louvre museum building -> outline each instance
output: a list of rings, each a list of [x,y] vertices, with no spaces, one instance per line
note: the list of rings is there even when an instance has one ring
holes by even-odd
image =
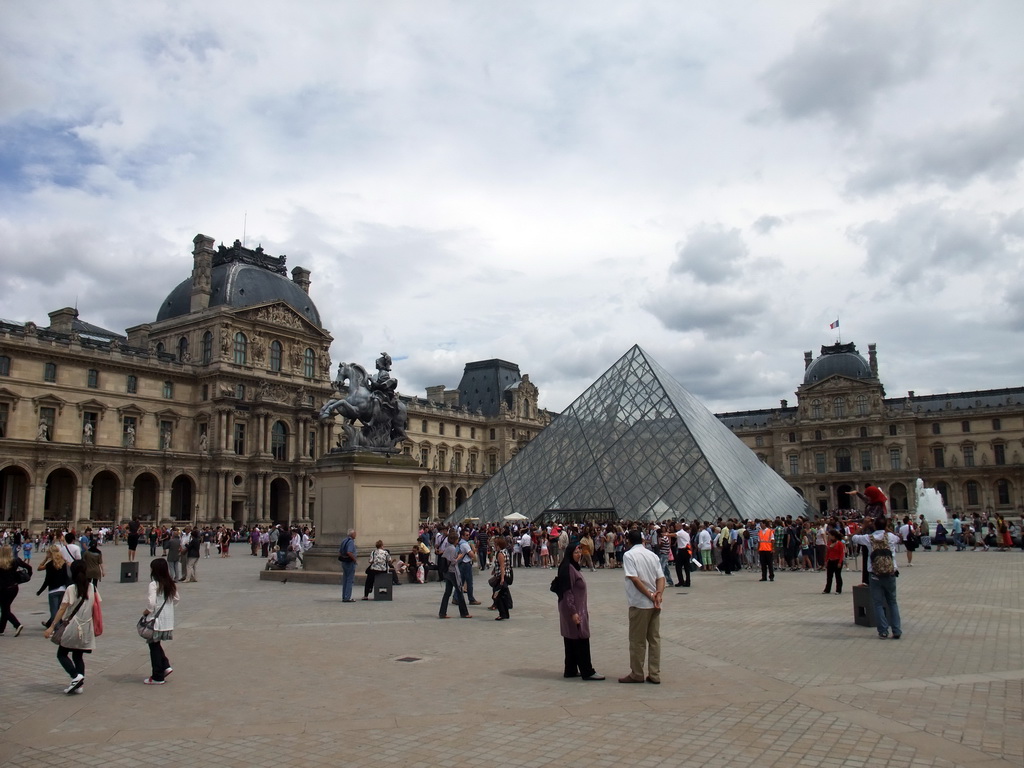
[[[939,492],[949,515],[1021,515],[1024,510],[1022,454],[1024,450],[1024,387],[918,396],[913,390],[900,397],[887,397],[880,377],[876,344],[869,344],[866,360],[852,343],[823,346],[818,358],[805,351],[803,381],[796,390],[796,407],[783,400],[778,408],[722,414],[719,418],[760,458],[798,490],[816,512],[851,506],[847,491],[872,483],[885,490],[894,513],[913,510],[916,479]]]
[[[169,293],[152,320],[118,333],[85,322],[73,307],[50,311],[48,326],[0,320],[0,527],[16,525],[37,530],[48,525],[112,524],[136,516],[146,521],[241,525],[278,523],[309,524],[316,496],[315,460],[338,444],[340,429],[334,419],[319,421],[319,408],[335,394],[329,350],[332,340],[310,295],[311,273],[299,266],[287,271],[284,259],[240,244],[215,246],[213,238],[198,234],[192,244],[191,273]],[[548,423],[551,415],[537,406],[538,390],[510,361],[488,360],[467,364],[459,388],[430,387],[426,398],[402,396],[408,407],[408,438],[401,447],[422,466],[419,506],[422,519],[445,518]]]

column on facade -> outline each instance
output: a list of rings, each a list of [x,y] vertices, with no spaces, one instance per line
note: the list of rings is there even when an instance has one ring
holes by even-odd
[[[230,470],[225,470],[220,473],[221,498],[220,517],[225,521],[231,519]]]
[[[257,453],[262,455],[268,453],[267,434],[267,413],[262,411],[256,414],[256,422],[257,438],[256,445]]]
[[[305,485],[305,473],[298,473],[293,475],[295,486],[292,495],[292,503],[289,524],[297,524],[298,520],[302,517],[301,511],[302,509],[303,493]]]
[[[229,443],[228,426],[228,414],[226,410],[220,410],[217,415],[218,428],[217,443],[219,452],[224,452],[229,450],[228,443]]]
[[[77,490],[74,508],[72,512],[73,527],[77,528],[80,520],[88,519],[88,501],[91,490],[91,485],[87,485],[84,479],[79,483]],[[83,517],[83,510],[87,513]]]
[[[30,482],[28,492],[26,515],[26,522],[35,519],[42,520],[46,511],[42,508],[45,500],[45,484],[43,484],[43,491],[39,492],[40,485],[35,482]]]
[[[270,499],[271,489],[271,478],[270,473],[263,473],[262,503],[263,507],[263,514],[262,518],[265,522],[270,520],[271,503]]]
[[[171,483],[167,481],[168,473],[165,473],[160,487],[158,507],[163,518],[168,519],[172,518],[171,499]]]

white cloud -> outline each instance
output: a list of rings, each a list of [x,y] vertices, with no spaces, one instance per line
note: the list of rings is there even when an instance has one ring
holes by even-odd
[[[542,404],[561,409],[634,343],[639,343],[716,409],[774,406],[800,383],[803,351],[833,340],[826,326],[841,312],[845,338],[878,343],[889,390],[973,389],[1015,384],[1023,303],[1004,278],[1020,271],[1019,83],[1024,54],[1015,31],[1023,13],[1010,4],[896,2],[675,5],[656,1],[524,3],[503,7],[438,0],[345,4],[315,1],[296,6],[191,0],[133,5],[56,2],[8,4],[0,30],[0,265],[0,316],[44,322],[48,311],[77,302],[84,320],[115,329],[153,320],[162,299],[190,270],[192,237],[200,231],[228,244],[237,237],[312,270],[312,294],[333,336],[333,357],[371,364],[382,348],[392,353],[404,393],[434,384],[457,385],[467,361],[497,357],[515,361],[540,386]],[[930,363],[912,365],[923,348]],[[1005,320],[988,324],[996,306]]]

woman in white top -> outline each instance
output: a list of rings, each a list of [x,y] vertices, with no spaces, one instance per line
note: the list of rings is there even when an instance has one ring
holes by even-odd
[[[179,601],[176,584],[170,573],[167,561],[163,558],[157,558],[151,561],[151,580],[149,584],[147,608],[142,615],[156,614],[153,637],[148,641],[152,668],[152,675],[142,681],[148,685],[163,685],[173,670],[162,647],[162,641],[173,639],[174,617],[174,607]]]

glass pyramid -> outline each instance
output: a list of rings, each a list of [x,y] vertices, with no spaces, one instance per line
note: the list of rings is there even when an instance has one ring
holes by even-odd
[[[617,517],[635,520],[738,518],[746,519],[805,514],[805,500],[638,346],[633,347],[606,371],[577,400],[454,512],[452,519],[477,518],[488,524],[516,512],[532,520],[548,510],[614,509]]]

